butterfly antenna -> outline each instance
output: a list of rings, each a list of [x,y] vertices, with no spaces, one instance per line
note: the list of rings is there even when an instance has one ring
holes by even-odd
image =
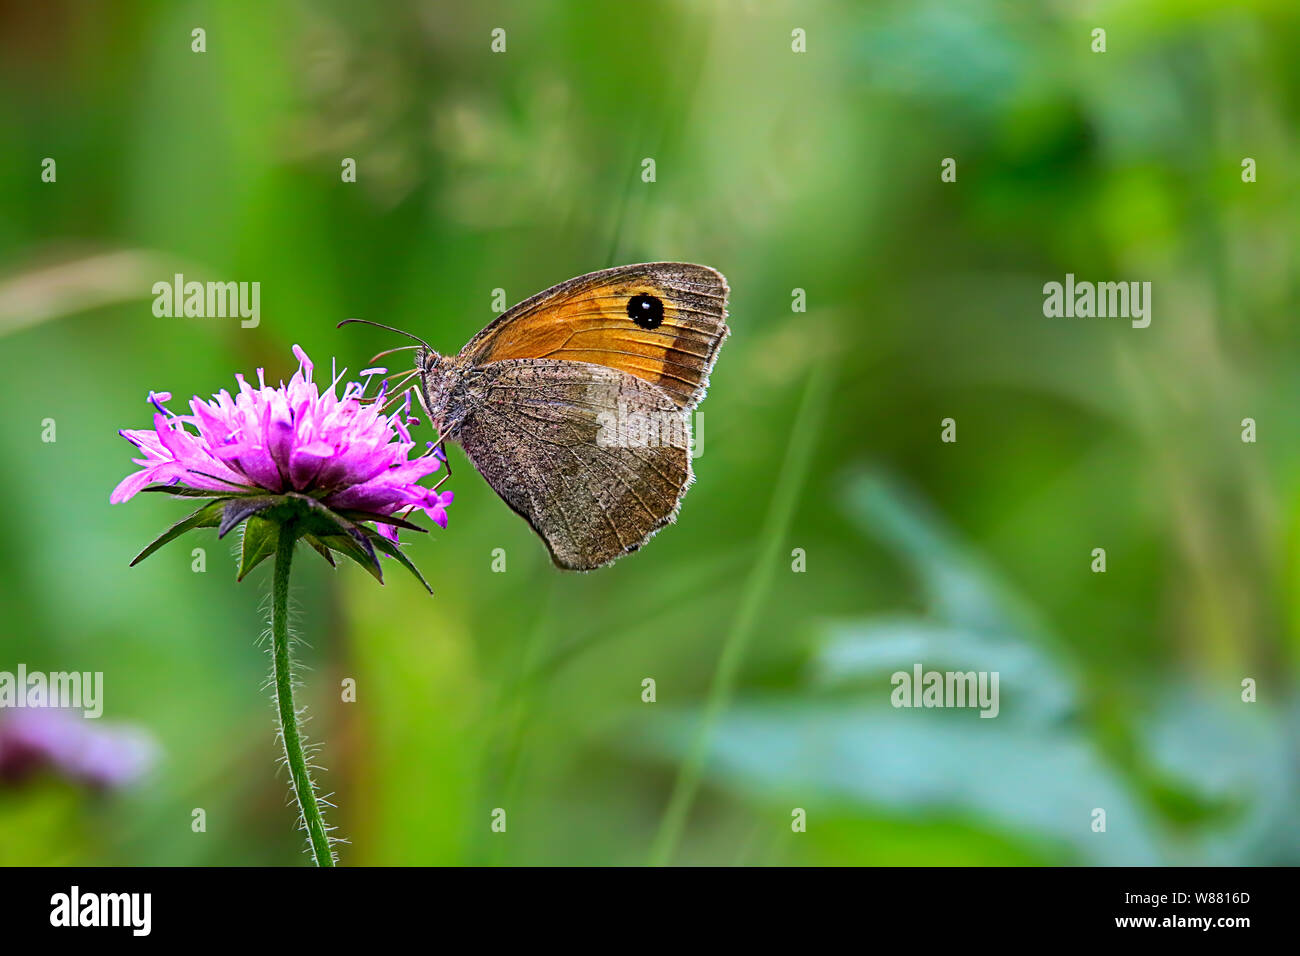
[[[376,354],[369,360],[372,363],[383,357],[400,351],[418,349],[422,347],[415,344],[411,346],[403,346],[387,349]]]
[[[424,348],[430,352],[435,351],[428,343],[418,336],[406,331],[372,321],[356,318],[348,318],[338,323],[335,328],[341,328],[346,325],[351,324],[363,324],[375,327],[408,337],[421,344]]]

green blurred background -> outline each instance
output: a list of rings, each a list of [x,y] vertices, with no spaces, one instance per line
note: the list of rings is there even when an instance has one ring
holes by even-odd
[[[346,864],[987,864],[1300,863],[1300,726],[1293,691],[1300,606],[1291,587],[1300,551],[1296,120],[1300,113],[1300,10],[1289,0],[1058,4],[905,0],[883,3],[160,3],[0,3],[0,460],[6,506],[0,532],[0,669],[104,671],[106,725],[136,724],[156,737],[161,755],[149,776],[124,792],[101,795],[48,775],[0,791],[0,864],[306,864],[277,757],[262,631],[269,566],[236,585],[231,544],[205,531],[128,570],[135,551],[184,512],[184,504],[154,495],[110,508],[107,494],[132,465],[117,429],[149,424],[148,389],[207,396],[261,365],[273,380],[292,372],[291,344],[357,369],[394,336],[334,324],[355,315],[412,329],[452,352],[491,318],[492,289],[514,302],[571,276],[620,263],[678,258],[717,266],[730,279],[732,328],[702,410],[702,454],[678,524],[617,566],[584,576],[553,571],[542,545],[453,449],[451,527],[408,542],[436,597],[395,569],[382,588],[358,569],[303,560],[295,579],[307,703]],[[889,674],[924,667],[1001,672],[1001,715],[892,709]],[[1153,324],[1043,318],[1042,284],[1078,278],[1153,282]],[[150,285],[172,276],[261,282],[261,324],[153,316]],[[1241,182],[1242,157],[1258,161],[1258,182]],[[940,182],[942,158],[957,159],[957,182]],[[340,182],[342,158],[356,159],[358,182]],[[939,442],[945,417],[957,420],[957,444]],[[1108,52],[1092,53],[1092,28],[1106,28]],[[1089,571],[1095,547],[1107,549],[1107,573]],[[492,809],[506,809],[507,833],[490,832]],[[57,160],[57,182],[40,181],[42,158]],[[1258,443],[1240,440],[1244,417],[1257,420]],[[1258,702],[1241,702],[1243,679],[1258,681]],[[792,29],[806,29],[807,53],[791,52]],[[791,832],[792,809],[807,811],[807,833]],[[507,52],[490,52],[492,29],[506,30]],[[206,29],[206,53],[191,52],[192,28]],[[1107,833],[1092,832],[1092,809],[1107,810]],[[192,572],[190,549],[202,546],[208,570]]]

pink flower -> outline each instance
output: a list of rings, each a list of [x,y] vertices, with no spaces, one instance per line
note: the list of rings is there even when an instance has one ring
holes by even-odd
[[[296,491],[313,496],[328,506],[390,515],[404,509],[421,508],[442,528],[447,525],[446,507],[454,498],[452,491],[438,493],[417,483],[440,468],[442,460],[436,453],[409,459],[415,444],[409,433],[410,393],[390,415],[382,414],[381,399],[362,402],[365,385],[351,381],[337,397],[334,382],[322,395],[312,377],[314,365],[298,345],[292,348],[301,366],[288,383],[275,388],[267,386],[260,368],[256,388],[238,374],[239,389],[234,396],[224,389],[211,399],[191,398],[189,415],[174,414],[166,406],[170,393],[150,393],[149,400],[156,408],[152,430],[124,430],[119,433],[145,454],[134,460],[142,469],[126,477],[111,494],[111,503],[124,503],[152,482],[217,492]]]
[[[143,453],[133,461],[141,468],[121,481],[109,497],[112,504],[125,502],[143,490],[175,489],[178,496],[216,498],[207,515],[191,514],[192,526],[219,525],[221,534],[259,513],[281,524],[287,515],[297,517],[296,534],[305,535],[327,558],[334,549],[349,553],[348,536],[378,570],[373,552],[376,533],[380,550],[397,557],[384,544],[397,541],[397,527],[421,530],[403,519],[413,510],[421,509],[443,529],[454,494],[418,483],[441,468],[444,459],[429,442],[427,452],[414,458],[410,390],[398,397],[388,397],[384,368],[365,369],[363,382],[348,382],[337,395],[337,378],[323,393],[312,379],[314,366],[301,347],[293,346],[299,367],[288,383],[269,387],[260,368],[256,387],[237,374],[238,392],[221,391],[208,401],[196,396],[189,401],[189,414],[176,414],[167,407],[171,394],[150,392],[148,401],[154,406],[153,429],[126,429],[119,433]],[[376,395],[366,396],[370,381],[382,378]],[[165,535],[138,557],[137,561],[171,538]],[[360,522],[374,522],[375,528],[359,527]]]

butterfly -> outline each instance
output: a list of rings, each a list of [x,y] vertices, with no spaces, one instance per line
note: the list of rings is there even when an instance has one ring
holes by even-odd
[[[416,353],[419,395],[441,444],[455,440],[492,489],[541,536],[558,568],[585,571],[607,565],[638,548],[677,516],[682,497],[692,481],[689,414],[703,398],[716,357],[730,330],[726,326],[728,286],[722,273],[702,265],[662,262],[617,267],[580,276],[524,300],[495,319],[454,355],[442,355],[417,336],[384,326],[421,342]]]

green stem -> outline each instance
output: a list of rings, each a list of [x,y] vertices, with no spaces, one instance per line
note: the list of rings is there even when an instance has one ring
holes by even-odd
[[[273,663],[280,729],[295,794],[306,827],[317,866],[332,867],[334,863],[326,831],[304,755],[293,695],[291,664],[289,649],[288,606],[289,577],[297,531],[291,520],[283,524],[279,530],[273,580],[272,609]]]

